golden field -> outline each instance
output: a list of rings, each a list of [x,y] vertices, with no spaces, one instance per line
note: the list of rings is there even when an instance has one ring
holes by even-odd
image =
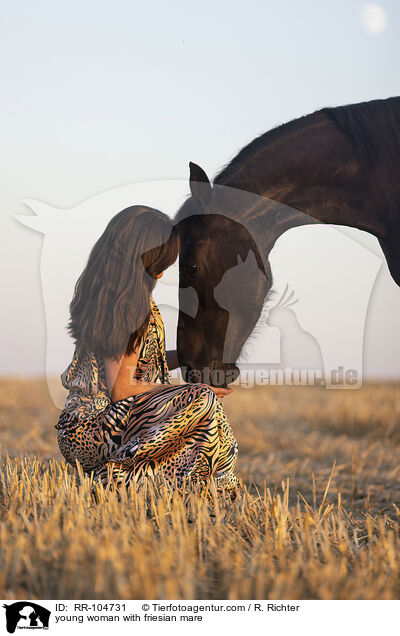
[[[65,464],[57,446],[55,425],[59,412],[51,400],[45,380],[0,379],[0,599],[70,599],[399,599],[400,593],[400,384],[368,384],[359,390],[326,390],[315,387],[262,387],[236,390],[223,401],[239,445],[236,473],[244,485],[235,502],[217,497],[211,485],[212,503],[195,492],[185,495],[171,492],[161,483],[138,492],[132,487],[119,501],[113,493],[107,493],[100,504],[92,505],[89,476],[76,475],[72,467]]]

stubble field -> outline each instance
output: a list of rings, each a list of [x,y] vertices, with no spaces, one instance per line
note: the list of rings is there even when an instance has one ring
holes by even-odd
[[[193,492],[185,496],[170,493],[161,482],[137,492],[132,487],[122,501],[109,492],[97,506],[90,501],[90,479],[66,465],[58,449],[55,426],[59,412],[51,400],[45,380],[9,379],[0,379],[0,599],[70,599],[399,599],[400,593],[400,384],[367,384],[360,390],[326,390],[315,387],[261,387],[236,390],[223,401],[240,448],[235,472],[244,484],[235,502],[213,496],[213,503]]]

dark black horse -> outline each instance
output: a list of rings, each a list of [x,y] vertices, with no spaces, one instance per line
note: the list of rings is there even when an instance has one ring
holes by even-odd
[[[369,232],[377,237],[385,255],[393,279],[400,285],[400,251],[398,245],[400,234],[400,97],[333,108],[325,108],[274,129],[253,140],[218,174],[211,185],[205,172],[197,165],[190,163],[190,180],[191,196],[176,214],[181,236],[180,269],[180,309],[178,327],[178,355],[184,378],[190,381],[203,381],[216,385],[225,385],[237,377],[239,371],[235,363],[245,342],[260,316],[265,299],[272,284],[268,256],[277,238],[290,228],[309,223],[324,223],[350,226]],[[229,275],[237,269],[238,276]]]

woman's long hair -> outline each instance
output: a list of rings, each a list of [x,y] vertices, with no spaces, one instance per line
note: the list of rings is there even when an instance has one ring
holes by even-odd
[[[121,211],[112,218],[101,236],[92,248],[86,267],[76,282],[73,299],[70,305],[70,319],[67,329],[79,350],[93,353],[100,358],[112,358],[118,361],[122,355],[132,353],[146,332],[150,317],[150,294],[156,283],[156,276],[169,266],[176,260],[179,250],[179,239],[176,227],[167,215],[157,210],[144,206],[132,206]]]

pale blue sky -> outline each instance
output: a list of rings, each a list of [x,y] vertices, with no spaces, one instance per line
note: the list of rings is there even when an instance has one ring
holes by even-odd
[[[394,0],[376,3],[386,12],[386,27],[379,35],[367,30],[364,22],[365,2],[357,1],[204,1],[195,7],[186,2],[34,2],[3,1],[0,8],[1,138],[0,154],[1,244],[3,294],[1,374],[45,373],[46,327],[39,272],[42,236],[18,224],[10,215],[14,213],[30,213],[20,200],[29,196],[59,207],[70,207],[100,192],[120,185],[146,180],[187,178],[189,159],[201,164],[211,176],[245,144],[269,128],[327,105],[337,105],[399,94],[400,4]],[[388,359],[382,359],[382,351],[394,352],[387,372],[400,372],[394,360],[400,358],[400,344],[391,342],[393,315],[400,320],[400,300],[396,289],[389,285],[384,297],[391,306],[390,326],[384,312],[368,346],[376,351],[377,373],[384,374]]]

